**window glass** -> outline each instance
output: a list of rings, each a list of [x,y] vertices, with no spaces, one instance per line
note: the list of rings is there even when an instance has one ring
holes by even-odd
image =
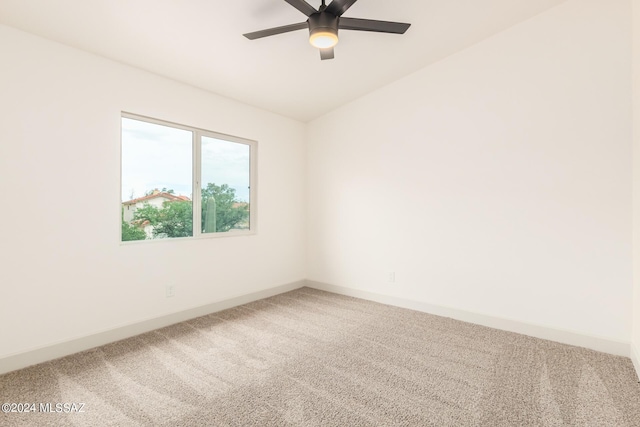
[[[122,117],[122,241],[182,237],[192,236],[192,143],[193,135],[190,131]]]
[[[123,113],[121,141],[121,241],[164,239],[223,235],[227,233],[248,234],[255,232],[255,161],[254,157],[256,142],[180,125],[175,125],[157,120],[139,117]]]
[[[201,220],[203,233],[224,232],[236,230],[246,230],[250,228],[250,145],[203,136],[201,140],[202,208]]]

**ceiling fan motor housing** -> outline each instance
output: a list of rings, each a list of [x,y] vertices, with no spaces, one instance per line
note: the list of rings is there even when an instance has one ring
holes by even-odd
[[[338,30],[339,18],[332,14],[325,12],[318,12],[320,13],[315,13],[309,16],[308,22],[310,34],[312,36],[317,33],[322,32],[327,32],[335,34],[337,37]]]

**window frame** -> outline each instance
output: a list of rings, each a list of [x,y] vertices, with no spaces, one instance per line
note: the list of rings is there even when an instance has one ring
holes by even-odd
[[[119,180],[120,200],[117,220],[122,221],[121,212],[123,202],[122,197],[122,151],[122,135],[122,122],[123,118],[184,130],[192,133],[192,217],[193,223],[192,236],[123,241],[121,232],[119,239],[121,245],[138,244],[142,242],[175,241],[181,241],[198,239],[221,238],[239,236],[257,235],[257,161],[258,141],[212,131],[132,113],[121,111],[120,118],[120,173]],[[245,145],[249,147],[249,230],[231,230],[224,232],[203,233],[200,225],[202,218],[202,190],[201,186],[202,166],[202,136]]]

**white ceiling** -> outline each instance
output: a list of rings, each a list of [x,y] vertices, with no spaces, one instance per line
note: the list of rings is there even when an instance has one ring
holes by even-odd
[[[213,92],[264,109],[306,122],[380,87],[561,3],[566,0],[359,0],[343,16],[404,22],[413,24],[404,35],[381,34],[341,30],[334,60],[321,61],[317,50],[308,45],[308,31],[302,30],[252,41],[242,37],[243,33],[305,21],[307,17],[282,0],[0,0],[0,24],[11,26]],[[312,6],[319,7],[321,0],[307,0]]]

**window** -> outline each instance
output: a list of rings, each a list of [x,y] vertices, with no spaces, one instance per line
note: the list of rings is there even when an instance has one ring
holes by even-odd
[[[255,233],[255,160],[256,142],[189,127],[123,113],[121,120],[121,241],[127,241],[211,236],[245,235]]]

